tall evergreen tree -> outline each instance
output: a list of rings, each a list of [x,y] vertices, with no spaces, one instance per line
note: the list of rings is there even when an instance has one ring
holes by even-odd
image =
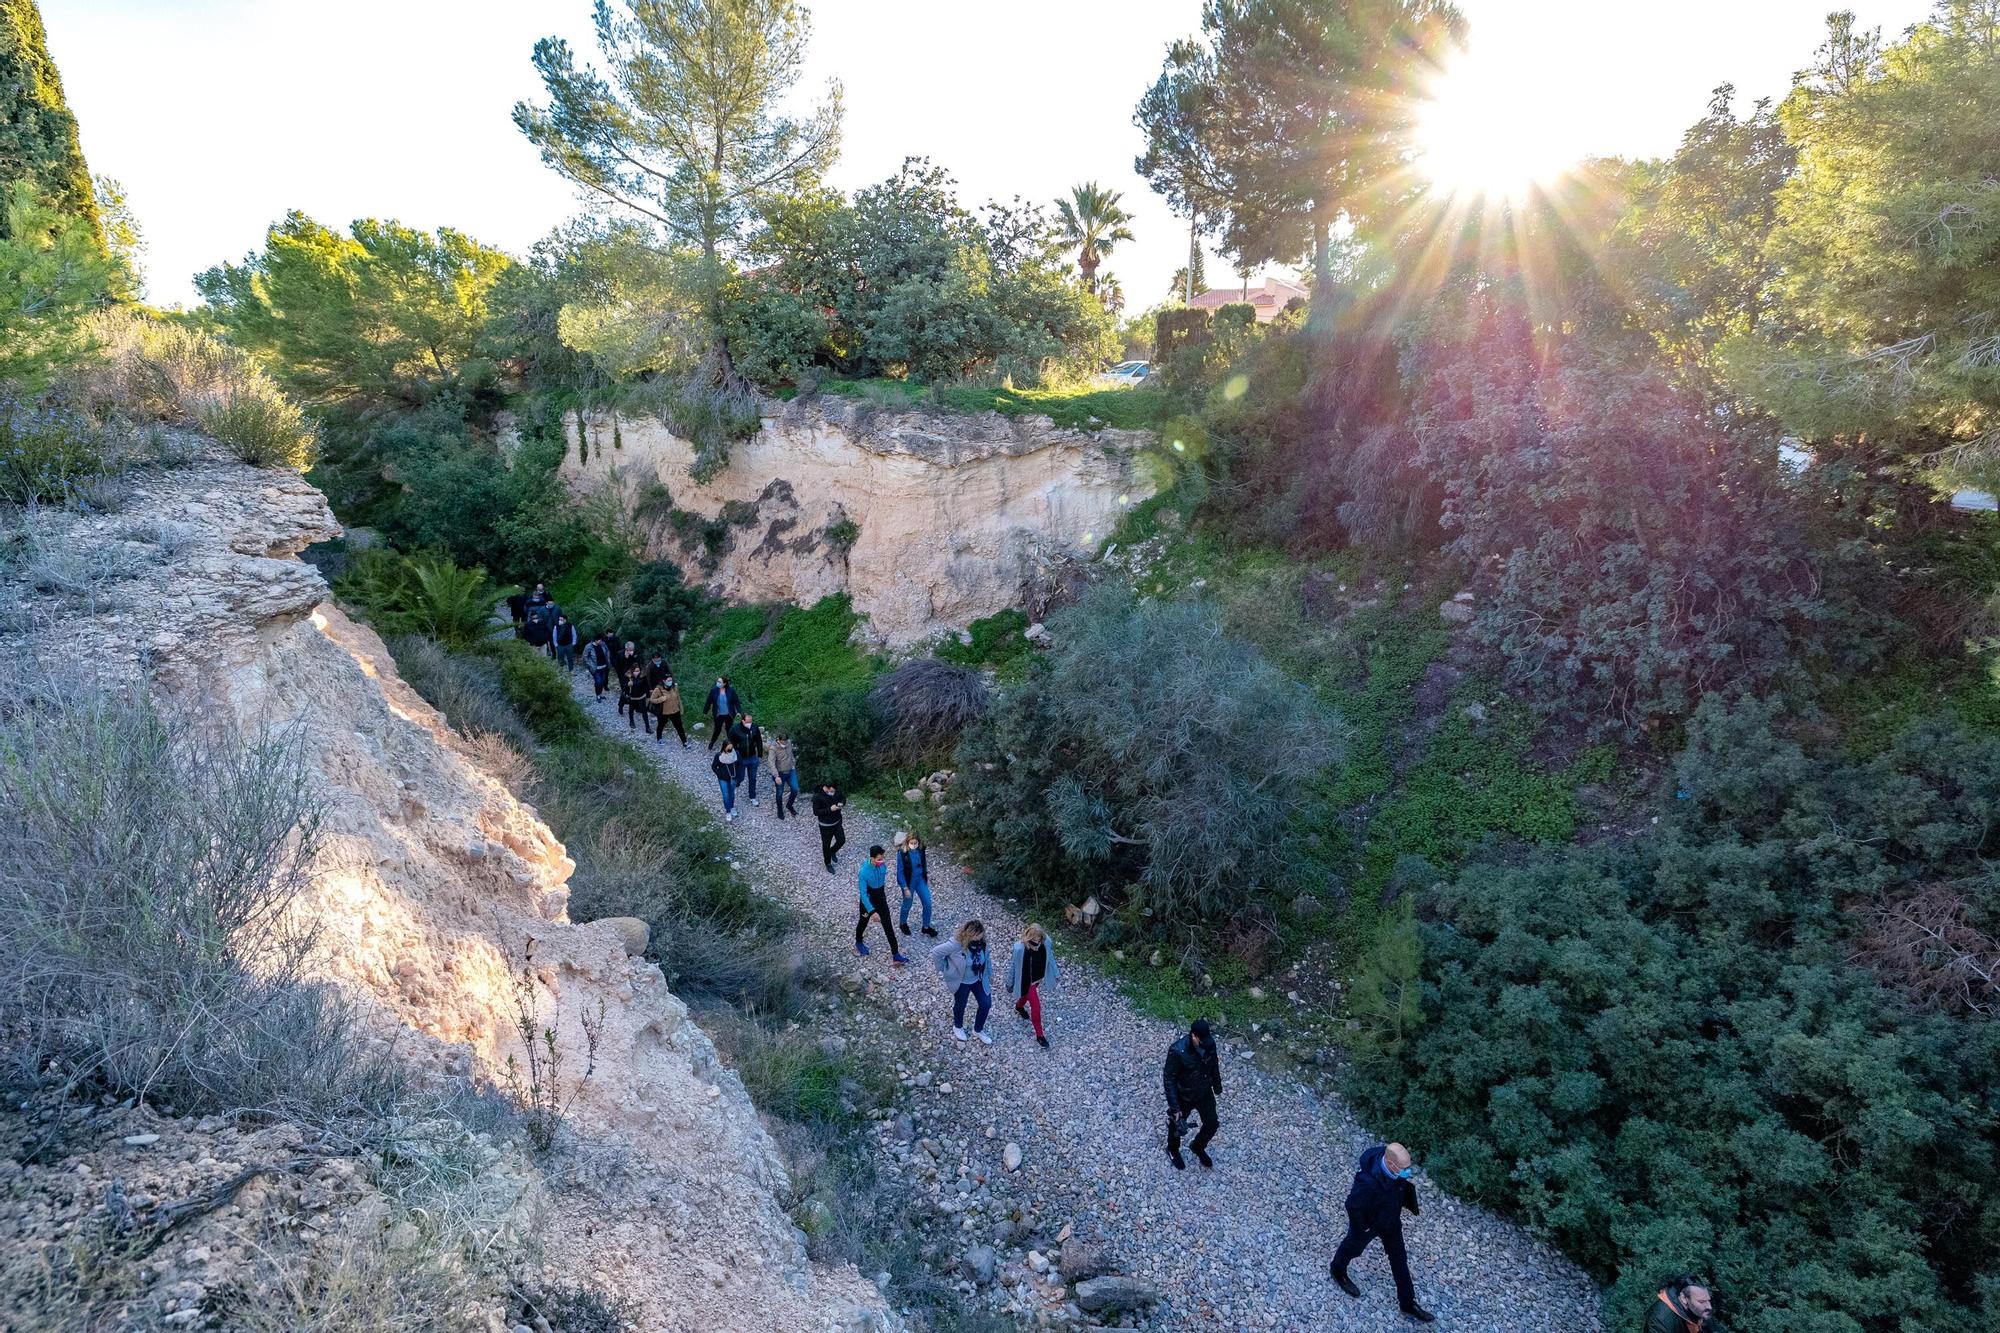
[[[1098,289],[1097,271],[1102,261],[1119,243],[1134,239],[1128,224],[1132,216],[1121,207],[1122,193],[1105,189],[1093,182],[1087,182],[1073,187],[1069,198],[1056,201],[1063,242],[1078,249],[1077,263],[1086,288],[1094,292]]]
[[[25,181],[57,212],[79,218],[102,236],[92,183],[80,146],[77,123],[67,104],[58,72],[48,50],[45,29],[35,0],[0,0],[0,196],[10,195],[14,184]],[[7,222],[0,216],[0,236],[6,235]]]

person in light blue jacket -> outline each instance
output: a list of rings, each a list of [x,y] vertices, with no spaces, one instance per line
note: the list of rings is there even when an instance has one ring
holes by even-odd
[[[1031,923],[1025,927],[1022,940],[1014,944],[1010,958],[1007,983],[1017,1016],[1031,1020],[1038,1043],[1045,1049],[1050,1046],[1043,1025],[1041,990],[1056,985],[1058,970],[1053,951],[1041,926]]]
[[[868,855],[859,868],[857,879],[859,914],[854,935],[854,946],[858,955],[867,956],[870,952],[864,941],[864,934],[871,917],[878,917],[891,945],[893,966],[903,966],[908,960],[900,953],[888,903],[886,853],[880,844],[870,847]]]
[[[932,960],[954,992],[953,1027],[955,1038],[962,1042],[968,1039],[963,1020],[968,999],[976,1000],[975,1032],[982,1044],[991,1045],[992,1039],[985,1029],[991,1006],[990,984],[991,964],[983,923],[973,919],[962,925],[953,939],[937,945],[931,952]]]

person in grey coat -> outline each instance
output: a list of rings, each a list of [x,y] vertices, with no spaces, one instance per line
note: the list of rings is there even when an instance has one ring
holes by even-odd
[[[973,919],[962,925],[953,939],[941,943],[931,951],[931,958],[954,992],[953,1025],[956,1040],[967,1041],[964,1018],[968,999],[976,999],[975,1032],[982,1044],[991,1045],[992,1039],[985,1029],[991,1006],[990,984],[991,966],[983,923]]]
[[[1040,992],[1057,981],[1058,971],[1052,948],[1042,927],[1031,923],[1024,928],[1022,939],[1013,945],[1009,963],[1007,985],[1018,1017],[1031,1020],[1038,1044],[1047,1049],[1049,1045],[1043,1025]]]

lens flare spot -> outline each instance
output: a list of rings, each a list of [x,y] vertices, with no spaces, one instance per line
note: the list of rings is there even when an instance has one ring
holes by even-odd
[[[1185,444],[1180,440],[1177,439],[1172,442],[1172,448],[1178,453],[1185,452]]]
[[[1230,377],[1223,387],[1224,400],[1233,401],[1240,398],[1248,391],[1249,383],[1247,375],[1239,374]]]

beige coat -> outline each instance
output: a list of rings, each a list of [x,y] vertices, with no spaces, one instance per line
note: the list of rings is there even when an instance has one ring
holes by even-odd
[[[683,709],[678,686],[659,685],[655,687],[648,696],[648,703],[657,712],[664,716],[681,713]]]

